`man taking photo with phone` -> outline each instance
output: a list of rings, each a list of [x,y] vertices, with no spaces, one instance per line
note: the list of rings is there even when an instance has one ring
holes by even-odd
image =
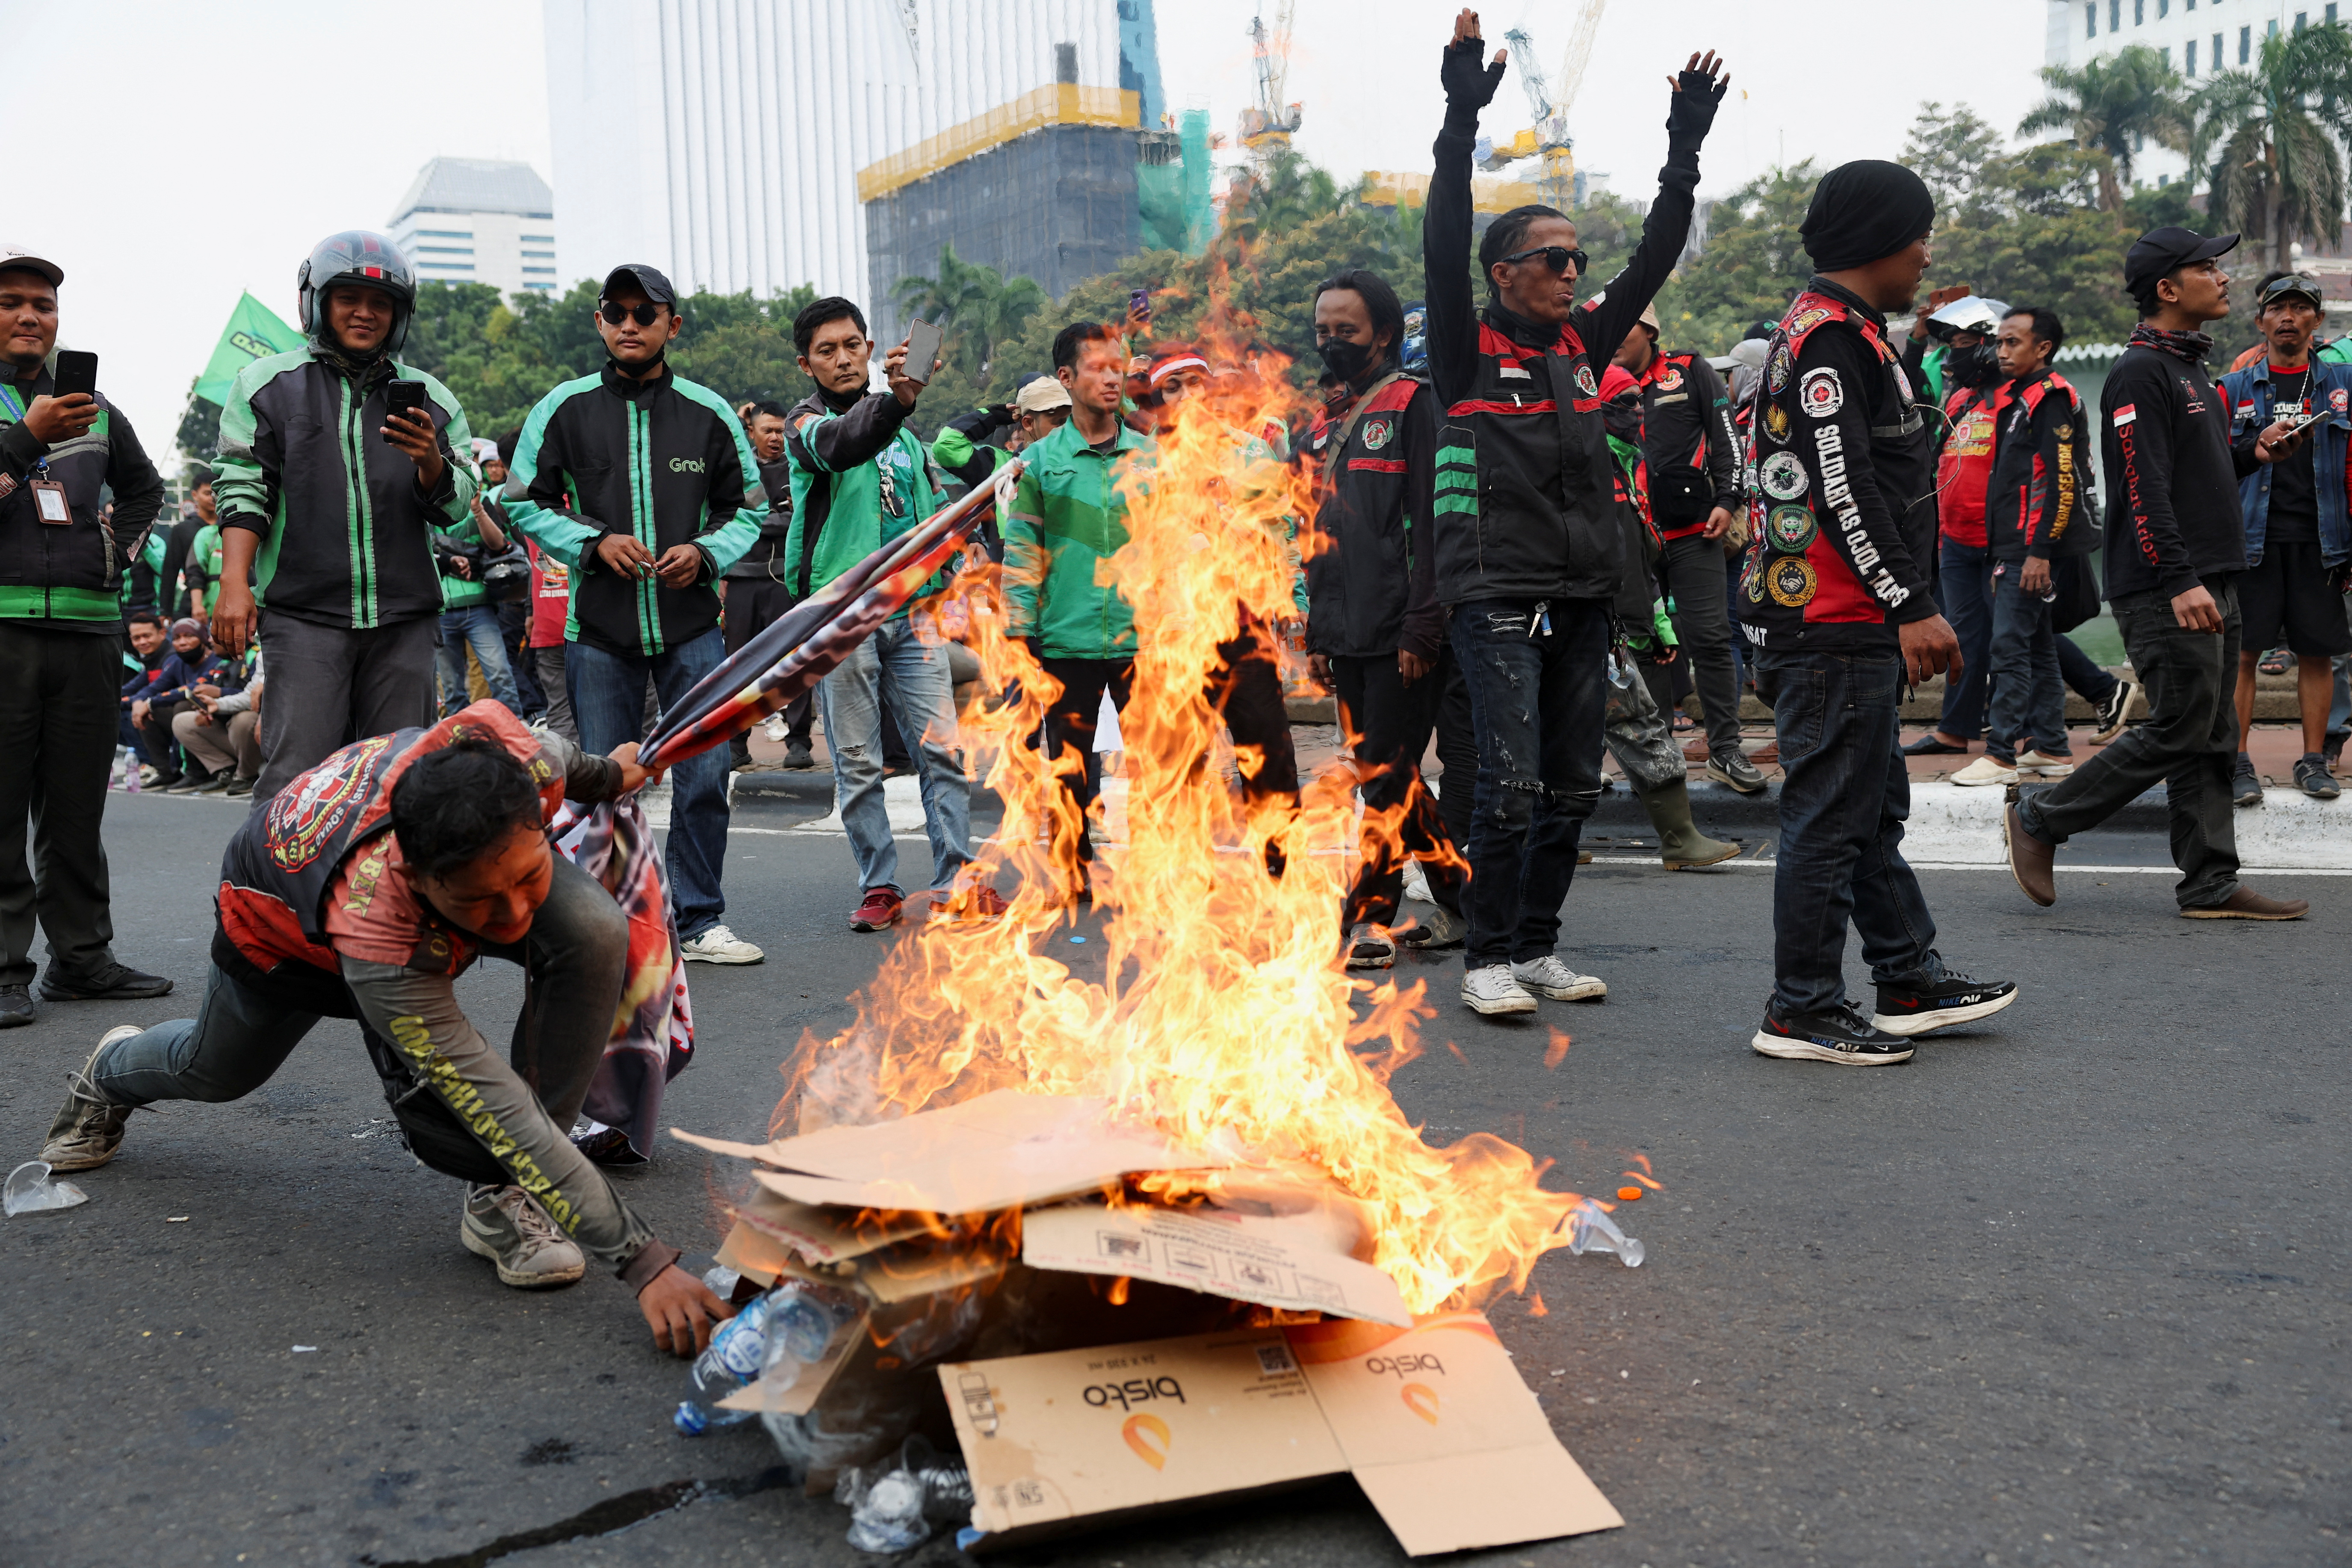
[[[163,484],[121,412],[94,392],[94,355],[68,367],[58,351],[59,266],[36,255],[0,246],[0,347],[9,379],[0,386],[0,657],[9,674],[0,684],[0,731],[9,738],[0,774],[0,1028],[33,1022],[31,945],[37,921],[47,939],[51,962],[40,985],[45,1000],[117,999],[161,996],[172,982],[122,966],[111,952],[110,886],[100,828],[117,734],[124,635],[120,587],[163,501]],[[101,489],[111,487],[115,507],[110,531],[100,522]],[[28,826],[37,863],[26,860]]]
[[[226,651],[240,653],[261,618],[269,642],[272,693],[258,729],[265,761],[254,798],[261,802],[347,742],[433,721],[436,632],[443,603],[433,531],[473,536],[471,503],[478,488],[466,418],[455,397],[436,379],[396,360],[415,311],[415,278],[406,258],[388,237],[353,229],[320,241],[299,273],[299,321],[309,340],[300,349],[258,360],[237,374],[222,413],[215,489],[223,540],[220,591],[213,610],[212,631]]]

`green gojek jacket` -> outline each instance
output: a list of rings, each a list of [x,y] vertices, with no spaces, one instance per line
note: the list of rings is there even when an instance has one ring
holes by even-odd
[[[471,501],[481,482],[471,457],[471,433],[456,397],[431,374],[386,356],[355,384],[305,347],[257,361],[237,374],[222,413],[215,490],[221,529],[243,529],[261,536],[255,565],[255,597],[269,613],[352,630],[394,625],[441,613],[439,576],[429,541],[432,531],[472,534]],[[444,458],[444,476],[430,495],[419,490],[415,464],[381,435],[388,416],[384,386],[394,379],[423,382]]]
[[[98,420],[82,434],[49,447],[20,421],[32,401],[54,391],[54,353],[31,380],[0,386],[0,620],[46,622],[98,632],[120,632],[122,589],[165,497],[163,484],[122,413],[101,393]],[[43,521],[33,484],[55,483],[63,489],[68,521]],[[105,494],[111,489],[116,508],[110,521],[104,515]]]
[[[786,584],[792,594],[803,596],[821,588],[885,543],[908,532],[944,504],[923,444],[903,425],[908,410],[887,391],[864,395],[845,409],[835,410],[816,392],[794,405],[788,415],[787,455],[793,515],[785,547]],[[931,593],[940,580],[936,577],[919,592]]]
[[[719,395],[665,368],[650,381],[625,377],[610,361],[602,372],[561,384],[539,401],[525,423],[500,499],[510,525],[570,570],[565,637],[626,657],[659,655],[718,627],[720,601],[712,584],[757,541],[767,507],[755,459],[739,419]],[[634,536],[657,559],[676,545],[691,544],[704,559],[697,580],[684,589],[623,576],[607,568],[596,551],[604,537]]]
[[[135,609],[156,608],[152,602],[156,596],[155,584],[160,576],[166,549],[165,529],[151,524],[132,555],[129,570],[123,573],[118,599],[122,613],[126,617]]]
[[[1132,608],[1098,568],[1129,541],[1126,498],[1118,492],[1121,477],[1153,450],[1153,442],[1121,422],[1115,451],[1107,457],[1085,441],[1074,418],[1024,450],[1025,465],[1003,523],[1007,635],[1033,638],[1042,658],[1126,658],[1139,649]]]

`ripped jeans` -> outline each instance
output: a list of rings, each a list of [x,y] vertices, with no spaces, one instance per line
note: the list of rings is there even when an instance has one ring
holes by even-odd
[[[1484,599],[1461,604],[1450,614],[1449,637],[1468,689],[1479,758],[1475,817],[1467,854],[1473,869],[1466,904],[1469,929],[1465,963],[1469,969],[1539,958],[1556,947],[1562,907],[1574,874],[1580,829],[1599,801],[1607,685],[1608,606],[1603,601],[1551,601],[1547,633],[1535,603]]]

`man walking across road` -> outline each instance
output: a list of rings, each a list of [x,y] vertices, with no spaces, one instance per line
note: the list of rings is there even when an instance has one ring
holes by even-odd
[[[2335,799],[2341,792],[2325,753],[2336,657],[2352,652],[2352,624],[2347,623],[2342,572],[2352,554],[2352,521],[2347,509],[2347,436],[2352,436],[2352,364],[2314,360],[2311,351],[2323,310],[2317,284],[2295,273],[2268,277],[2258,288],[2256,322],[2269,351],[2254,363],[2221,380],[2241,437],[2287,417],[2312,421],[2299,450],[2248,476],[2241,484],[2248,566],[2238,584],[2244,626],[2234,693],[2239,735],[2232,789],[2235,805],[2260,805],[2263,787],[2245,747],[2252,716],[2257,661],[2262,650],[2284,646],[2295,656],[2304,756],[2294,766],[2294,784],[2314,798]]]
[[[0,247],[0,711],[6,761],[0,767],[0,1028],[34,1022],[32,942],[37,921],[51,955],[40,989],[46,1001],[160,997],[173,983],[124,966],[113,957],[110,870],[100,832],[117,736],[124,648],[120,587],[163,501],[163,484],[122,413],[100,394],[55,395],[60,267],[37,256]],[[102,491],[110,487],[116,508],[110,529],[100,522]]]
[[[1885,312],[1907,306],[1927,268],[1935,203],[1919,176],[1895,163],[1864,160],[1835,168],[1817,184],[1801,233],[1817,271],[1773,335],[1753,421],[1758,524],[1740,593],[1743,631],[1773,696],[1783,779],[1774,895],[1775,986],[1753,1049],[1778,1058],[1868,1067],[1908,1059],[1911,1037],[1995,1014],[2015,1000],[2012,983],[1978,981],[1945,967],[1921,887],[1899,851],[1909,805],[1908,774],[1898,745],[1900,689],[1962,668],[1956,637],[1933,598],[1927,564],[1937,540],[1934,442],[1885,332]],[[1865,1021],[1847,998],[1842,964],[1850,919],[1859,932],[1876,991],[1876,1012]]]
[[[2230,785],[2238,734],[2232,696],[2242,643],[2238,581],[2245,567],[2246,539],[2237,490],[2242,479],[2295,453],[2300,437],[2287,420],[2233,434],[2229,404],[2205,367],[2212,342],[2201,328],[2229,314],[2228,279],[2218,259],[2239,243],[2235,233],[2210,239],[2182,227],[2161,227],[2140,237],[2126,257],[2125,284],[2139,308],[2140,322],[2104,385],[2101,420],[2105,470],[2115,478],[2116,521],[2105,543],[2105,586],[2132,665],[2147,689],[2149,718],[2049,790],[2023,794],[2004,814],[2008,861],[2022,891],[2043,907],[2055,902],[2054,850],[2073,835],[2093,828],[2158,781],[2167,786],[2179,907],[2185,917],[2287,920],[2305,914],[2307,901],[2271,900],[2239,881]]]
[[[443,594],[431,539],[436,529],[470,538],[477,480],[465,415],[438,380],[395,359],[413,319],[415,283],[405,256],[383,235],[349,230],[319,242],[299,274],[303,348],[256,361],[236,375],[222,414],[216,489],[223,541],[221,577],[211,628],[226,652],[241,655],[259,614],[270,648],[271,694],[258,728],[265,761],[254,797],[262,801],[351,740],[433,721],[436,645]],[[420,405],[395,414],[390,402],[393,383],[423,384]]]
[[[941,504],[924,446],[905,425],[925,384],[908,373],[904,342],[885,355],[886,391],[866,393],[873,345],[861,310],[847,299],[828,296],[802,310],[793,323],[799,366],[817,390],[790,411],[786,443],[793,507],[784,569],[789,591],[801,596],[815,592],[887,542],[908,533]],[[944,919],[953,911],[992,919],[1006,907],[993,888],[963,884],[970,855],[970,786],[955,748],[957,722],[948,655],[939,637],[918,634],[913,610],[901,609],[824,677],[817,692],[835,780],[837,808],[858,866],[862,896],[848,922],[855,931],[883,931],[898,922],[905,901],[883,789],[883,703],[895,714],[916,763],[933,865],[928,914]],[[926,381],[935,367],[917,367]]]
[[[643,738],[648,677],[665,708],[681,699],[724,658],[715,582],[755,540],[764,508],[756,465],[735,413],[715,393],[673,374],[665,351],[683,328],[670,280],[648,265],[616,266],[602,283],[594,321],[609,356],[603,371],[556,386],[530,411],[513,458],[503,501],[511,522],[570,573],[564,675],[582,747],[602,755]],[[724,925],[723,874],[729,820],[726,754],[713,748],[672,768],[672,816],[665,853],[683,957],[689,961],[729,964],[759,963],[764,953]]]

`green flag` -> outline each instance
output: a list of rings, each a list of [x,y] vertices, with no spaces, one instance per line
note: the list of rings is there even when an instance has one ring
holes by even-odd
[[[223,406],[236,374],[255,361],[300,347],[304,338],[248,292],[242,295],[212,356],[194,389],[196,395]]]

